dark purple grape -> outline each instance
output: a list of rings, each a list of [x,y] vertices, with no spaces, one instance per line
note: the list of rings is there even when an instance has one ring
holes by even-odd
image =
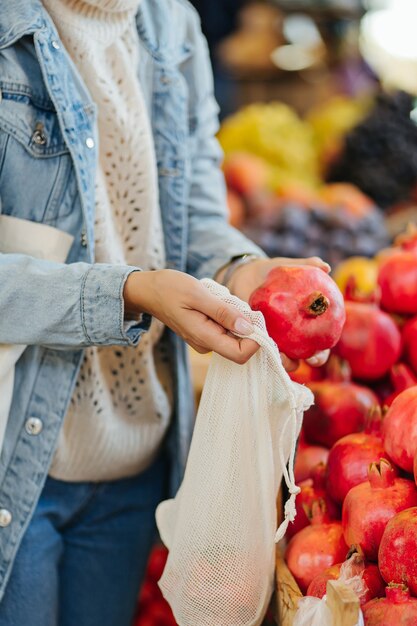
[[[353,183],[369,196],[380,206],[385,208],[408,198],[410,192],[417,182],[417,127],[410,117],[410,112],[414,108],[413,97],[403,92],[398,92],[391,95],[382,94],[377,98],[373,109],[367,118],[354,128],[346,137],[344,148],[336,160],[331,165],[327,174],[327,180]]]
[[[333,232],[331,236],[330,245],[332,249],[339,249],[345,251],[352,249],[353,238],[351,233],[343,229],[340,229]]]
[[[304,250],[305,246],[305,237],[299,237],[293,233],[288,231],[286,235],[282,237],[282,246],[280,256],[285,256],[294,258],[301,257],[305,256]]]
[[[290,230],[294,232],[304,232],[308,226],[310,219],[309,211],[301,206],[294,203],[291,203],[284,206],[281,211],[281,215],[280,226],[282,230]]]

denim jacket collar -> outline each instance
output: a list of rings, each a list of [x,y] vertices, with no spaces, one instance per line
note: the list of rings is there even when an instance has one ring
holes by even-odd
[[[175,24],[167,23],[165,11],[155,10],[161,0],[145,0],[140,4],[137,16],[137,28],[142,43],[148,51],[157,62],[177,65],[184,61],[192,52],[193,46],[190,38],[185,29],[182,38],[182,45],[178,47],[178,30]],[[184,24],[178,24],[179,29]]]
[[[0,49],[8,46],[19,39],[23,36],[31,34],[42,28],[45,25],[44,18],[43,8],[40,0],[2,0],[1,5],[8,4],[7,10],[0,10]]]
[[[185,60],[192,53],[193,45],[185,30],[182,46],[178,48],[178,36],[174,25],[167,23],[164,11],[155,11],[154,5],[158,4],[160,0],[148,0],[141,3],[136,20],[141,42],[155,60],[161,63],[178,64]],[[7,11],[0,11],[0,49],[8,46],[22,37],[36,32],[45,26],[45,10],[40,0],[9,0],[10,6],[7,7]],[[159,19],[159,23],[155,23],[155,14]],[[152,13],[154,19],[149,19]]]

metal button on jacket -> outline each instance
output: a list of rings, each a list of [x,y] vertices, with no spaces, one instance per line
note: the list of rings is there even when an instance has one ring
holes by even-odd
[[[56,50],[59,50],[60,49],[60,45],[58,41],[54,40],[51,43],[52,47]]]
[[[91,137],[87,137],[86,142],[85,141],[87,148],[91,149],[94,148],[95,143],[93,138]]]
[[[42,431],[43,427],[43,423],[40,418],[33,417],[31,417],[26,421],[25,426],[26,432],[31,435],[37,435]]]
[[[11,523],[12,519],[12,515],[10,511],[6,509],[0,509],[0,527],[6,527]]]
[[[44,124],[41,122],[37,122],[35,126],[35,129],[32,136],[32,140],[35,144],[40,145],[44,145],[47,143],[47,139],[44,128]]]

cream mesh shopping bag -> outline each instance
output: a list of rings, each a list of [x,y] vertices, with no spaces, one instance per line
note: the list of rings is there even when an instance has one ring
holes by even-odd
[[[238,365],[216,354],[212,356],[199,407],[184,479],[176,498],[161,503],[157,510],[157,522],[161,537],[169,550],[169,557],[159,585],[169,603],[180,626],[256,626],[261,622],[269,602],[273,586],[275,553],[274,542],[282,537],[288,524],[295,516],[295,496],[299,490],[294,484],[293,465],[297,437],[300,429],[303,411],[311,405],[313,397],[308,389],[291,381],[282,364],[277,346],[267,333],[262,313],[252,311],[247,304],[230,295],[229,290],[206,278],[203,283],[212,294],[233,305],[252,321],[256,331],[250,337],[260,344],[260,350],[244,365]],[[285,520],[277,532],[276,497],[283,475],[291,497],[285,505]]]

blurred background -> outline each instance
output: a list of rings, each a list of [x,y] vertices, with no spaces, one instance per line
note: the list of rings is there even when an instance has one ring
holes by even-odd
[[[219,139],[225,152],[224,168],[229,192],[230,220],[264,248],[269,255],[292,256],[320,255],[333,265],[351,255],[371,257],[417,216],[417,39],[415,32],[417,5],[416,0],[192,0],[201,17],[203,29],[208,41],[215,77],[215,88],[222,123]]]

